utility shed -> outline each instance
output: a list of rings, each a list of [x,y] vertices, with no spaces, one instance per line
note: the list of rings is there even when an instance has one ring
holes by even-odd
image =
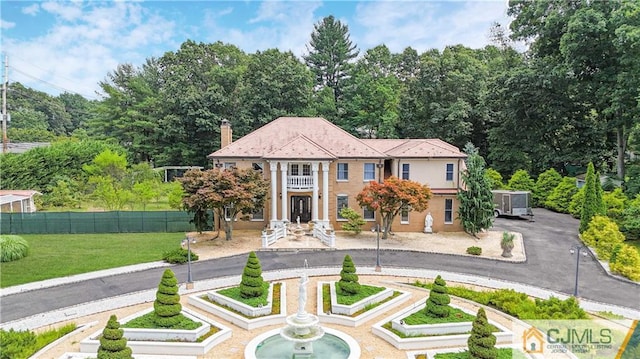
[[[34,195],[41,195],[40,192],[33,190],[0,190],[0,212],[5,213],[31,213],[36,212],[36,207],[34,201]]]

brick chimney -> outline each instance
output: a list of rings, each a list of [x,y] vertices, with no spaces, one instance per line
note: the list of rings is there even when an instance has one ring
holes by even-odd
[[[228,120],[224,119],[221,122],[220,128],[221,142],[221,148],[223,148],[229,145],[232,141],[232,129],[230,124]]]

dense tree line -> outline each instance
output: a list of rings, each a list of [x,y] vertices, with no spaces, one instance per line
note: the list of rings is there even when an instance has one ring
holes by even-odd
[[[438,137],[461,148],[471,141],[490,166],[508,178],[520,168],[535,176],[552,167],[563,175],[573,175],[572,170],[593,162],[598,169],[625,177],[625,153],[629,148],[639,151],[640,41],[640,3],[630,1],[598,2],[556,0],[543,2],[511,1],[508,12],[514,18],[509,33],[498,25],[489,30],[494,44],[476,50],[457,44],[420,53],[411,47],[393,54],[385,44],[360,52],[350,38],[347,26],[331,16],[318,21],[310,37],[307,54],[301,60],[289,52],[273,49],[247,54],[233,44],[184,42],[179,49],[137,65],[121,64],[101,81],[101,99],[90,101],[69,93],[54,97],[12,83],[8,94],[12,119],[9,136],[15,140],[52,140],[59,136],[89,136],[96,139],[111,139],[127,150],[130,163],[151,162],[155,165],[207,165],[206,155],[220,147],[219,125],[222,118],[231,121],[236,139],[280,116],[322,116],[359,137],[396,138]],[[524,41],[529,45],[526,52],[517,51],[513,41]]]

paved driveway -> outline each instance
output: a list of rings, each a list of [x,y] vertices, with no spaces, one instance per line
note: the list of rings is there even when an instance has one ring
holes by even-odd
[[[384,272],[384,267],[417,268],[462,273],[522,283],[568,294],[573,294],[575,279],[576,256],[569,253],[570,248],[578,243],[577,230],[579,222],[570,216],[537,209],[535,223],[524,220],[500,218],[496,220],[495,229],[523,232],[527,261],[523,263],[512,263],[481,258],[407,251],[381,251],[381,261]],[[0,316],[2,323],[53,310],[129,293],[155,288],[165,268],[157,268],[143,271],[107,277],[5,296],[1,297]],[[593,301],[640,309],[640,285],[610,277],[592,257],[581,257],[579,296]],[[302,267],[305,258],[311,267],[328,266],[340,266],[345,254],[349,253],[360,266],[374,266],[376,261],[376,250],[322,251],[260,252],[260,259],[264,271]],[[193,277],[199,280],[238,275],[246,263],[246,254],[236,256],[195,262],[192,266]],[[187,266],[173,266],[177,278],[186,278]]]

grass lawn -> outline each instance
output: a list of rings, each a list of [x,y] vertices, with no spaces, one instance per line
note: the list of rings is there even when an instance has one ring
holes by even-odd
[[[510,348],[498,348],[497,350],[498,354],[497,359],[524,359],[527,357],[519,350],[514,350]],[[435,355],[435,359],[471,359],[471,357],[467,351],[460,353],[441,353]]]
[[[264,306],[268,304],[267,298],[269,293],[269,282],[263,282],[263,293],[260,297],[246,298],[242,297],[239,284],[238,286],[231,287],[216,291],[220,294],[228,297],[248,305],[254,307]]]
[[[162,260],[162,253],[179,247],[185,233],[115,233],[113,234],[71,234],[21,235],[29,244],[29,252],[28,256],[19,260],[0,264],[0,286],[1,288],[48,279],[142,263]]]
[[[335,282],[334,290],[336,291],[337,295],[336,294],[338,304],[347,305],[351,305],[359,301],[369,297],[385,290],[385,287],[380,287],[365,285],[360,285],[360,293],[353,295],[346,295],[340,294],[339,286],[339,282]]]

